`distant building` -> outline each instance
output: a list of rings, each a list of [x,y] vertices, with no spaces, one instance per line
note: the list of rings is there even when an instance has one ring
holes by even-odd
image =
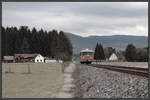
[[[41,54],[16,54],[14,55],[15,61],[16,62],[34,62],[35,58],[36,57]]]
[[[42,62],[43,64],[44,60],[44,57],[43,56],[39,54],[39,55],[36,56],[35,59],[36,64],[38,62]]]
[[[46,57],[44,59],[46,64],[47,63],[53,63],[57,62],[57,60],[53,58]]]
[[[14,60],[14,56],[4,56],[3,59],[4,62],[13,62]]]
[[[49,59],[45,60],[45,63],[54,63],[58,61],[52,59],[50,60],[51,59],[47,60]]]
[[[118,60],[118,58],[115,53],[112,53],[112,54],[109,59],[110,61],[114,61]]]

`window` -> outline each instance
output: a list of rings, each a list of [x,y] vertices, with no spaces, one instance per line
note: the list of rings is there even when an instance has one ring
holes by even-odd
[[[42,60],[41,61],[42,63]]]
[[[85,56],[92,56],[93,54],[93,52],[82,52],[82,55]]]
[[[39,60],[36,61],[39,62]]]

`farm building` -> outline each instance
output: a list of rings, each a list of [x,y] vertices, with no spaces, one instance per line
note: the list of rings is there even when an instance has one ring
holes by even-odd
[[[41,54],[15,54],[14,57],[16,62],[34,62],[36,57]]]
[[[54,59],[47,59],[46,58],[45,63],[53,63],[58,62]]]
[[[54,63],[58,61],[60,63],[62,63],[62,60],[57,60],[53,58],[45,57],[44,56],[45,63]]]
[[[45,63],[52,62],[56,62],[56,60],[55,59],[51,59],[47,57],[43,57],[41,54],[35,54],[37,53],[33,54],[14,54],[14,56],[4,56],[4,61],[8,61],[11,62],[9,61],[22,62],[36,62],[34,63],[41,62],[47,62]]]
[[[114,61],[118,60],[118,58],[115,53],[112,53],[112,54],[109,59],[110,61]]]
[[[44,57],[42,55],[38,54],[35,58],[35,62],[44,62]]]
[[[13,62],[14,60],[14,56],[4,56],[3,59],[4,62]]]

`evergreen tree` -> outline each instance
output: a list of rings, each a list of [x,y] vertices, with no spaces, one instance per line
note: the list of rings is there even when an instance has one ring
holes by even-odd
[[[97,43],[95,50],[94,57],[95,60],[104,60],[105,58],[103,47],[102,45]]]
[[[126,46],[125,57],[127,61],[133,61],[131,62],[136,61],[136,49],[134,45],[132,44],[128,44],[127,48]]]
[[[72,58],[72,45],[71,40],[67,37],[69,36],[65,35],[66,34],[62,31],[59,32],[59,36],[58,40],[59,38],[57,48],[59,51],[59,58],[60,58],[65,61],[71,60]]]
[[[55,30],[53,30],[51,34],[52,39],[51,37],[52,41],[51,39],[51,51],[53,59],[54,58],[58,58],[55,56],[57,56],[59,52],[58,44],[59,40],[58,39],[59,35],[58,37],[58,32]]]
[[[98,58],[98,43],[97,43],[94,54],[94,59],[97,60]]]
[[[141,62],[147,62],[148,60],[148,52],[147,48],[137,48],[136,51],[136,61]]]
[[[1,47],[2,52],[1,55],[1,59],[3,59],[3,56],[6,55],[7,55],[6,52],[6,42],[7,44],[6,37],[6,32],[4,31],[6,31],[4,27],[1,27],[1,36],[2,42],[1,40],[2,47],[1,45],[2,49]]]
[[[29,46],[29,45],[26,38],[24,37],[21,49],[22,53],[26,53],[24,54],[30,53]]]
[[[14,55],[14,53],[39,53],[43,55],[44,56],[51,57],[55,57],[55,59],[57,55],[59,57],[63,56],[63,60],[71,60],[72,56],[72,45],[71,41],[63,31],[62,31],[58,34],[59,33],[55,30],[49,31],[49,32],[41,30],[39,31],[36,30],[36,28],[34,28],[31,30],[26,26],[22,26],[18,29],[15,27],[8,27],[6,28],[2,27],[2,51],[3,55],[1,56],[8,55]]]
[[[105,56],[104,52],[103,47],[100,43],[98,47],[99,49],[99,60],[105,60]]]
[[[37,38],[38,33],[36,29],[35,30],[35,26],[32,30],[31,35],[32,33],[31,38],[31,42],[30,46],[32,54],[33,53],[38,53],[38,49],[37,51],[38,47],[37,49],[38,46],[37,44],[38,42],[38,36]]]

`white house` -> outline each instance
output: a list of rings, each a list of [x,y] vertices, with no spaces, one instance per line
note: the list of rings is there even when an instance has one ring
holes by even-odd
[[[114,61],[118,60],[118,58],[114,52],[110,57],[109,60]]]
[[[44,60],[44,57],[43,56],[39,54],[39,56],[38,54],[35,58],[35,62],[42,62],[43,64]]]

